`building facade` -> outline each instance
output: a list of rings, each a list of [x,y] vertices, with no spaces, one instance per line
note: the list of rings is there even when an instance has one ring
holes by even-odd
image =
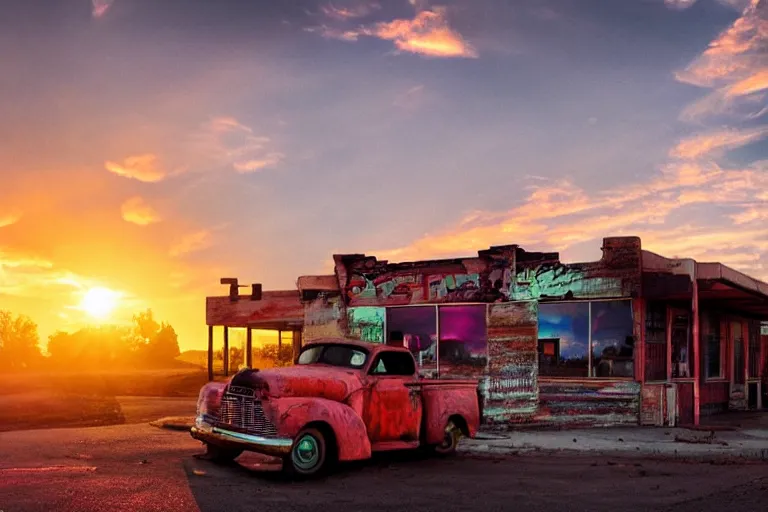
[[[335,271],[332,275],[299,277],[296,290],[239,296],[235,286],[229,296],[207,299],[207,322],[209,326],[209,367],[213,368],[214,326],[224,326],[224,354],[228,354],[228,328],[247,328],[246,362],[251,361],[252,329],[290,330],[295,354],[303,342],[330,336],[404,345],[413,353],[422,375],[435,378],[474,378],[479,381],[484,423],[491,425],[537,424],[571,426],[633,424],[666,425],[699,423],[701,416],[723,411],[762,408],[768,337],[761,337],[761,321],[768,320],[768,285],[718,263],[699,263],[689,259],[669,259],[642,249],[639,237],[604,238],[600,261],[566,264],[553,252],[529,252],[513,244],[479,251],[476,257],[393,263],[362,254],[334,255]]]

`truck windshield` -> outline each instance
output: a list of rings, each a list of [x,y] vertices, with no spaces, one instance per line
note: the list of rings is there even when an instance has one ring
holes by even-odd
[[[298,361],[298,365],[321,364],[325,364],[335,366],[353,368],[362,368],[365,364],[368,357],[368,353],[360,348],[341,345],[317,345],[306,348],[300,355]]]

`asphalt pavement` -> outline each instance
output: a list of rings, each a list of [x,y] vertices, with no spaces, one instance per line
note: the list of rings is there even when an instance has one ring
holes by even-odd
[[[144,424],[92,428],[25,431],[0,433],[0,509],[4,512],[43,511],[227,511],[346,511],[411,510],[444,512],[474,510],[579,511],[621,511],[732,512],[760,510],[768,500],[768,463],[731,464],[691,463],[605,456],[528,454],[515,456],[482,456],[465,454],[449,459],[423,458],[410,453],[378,456],[375,460],[342,466],[337,473],[316,482],[287,482],[279,473],[279,465],[247,453],[233,465],[219,466],[193,457],[202,447],[185,433],[160,429]]]

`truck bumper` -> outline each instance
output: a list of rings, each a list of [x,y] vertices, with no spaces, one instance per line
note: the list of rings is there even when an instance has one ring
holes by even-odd
[[[190,431],[192,437],[203,442],[219,446],[226,447],[238,448],[277,457],[282,457],[289,454],[293,444],[293,440],[289,438],[279,438],[265,437],[226,430],[219,427],[214,426],[198,417]]]

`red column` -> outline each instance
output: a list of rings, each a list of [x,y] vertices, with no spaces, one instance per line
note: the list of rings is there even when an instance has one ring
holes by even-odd
[[[699,425],[700,421],[700,382],[701,368],[700,345],[700,328],[699,309],[698,282],[695,269],[694,271],[693,282],[692,312],[693,314],[693,327],[692,332],[693,336],[693,353],[691,359],[694,363],[694,370],[693,374],[694,378],[693,388],[694,400],[694,425]]]

